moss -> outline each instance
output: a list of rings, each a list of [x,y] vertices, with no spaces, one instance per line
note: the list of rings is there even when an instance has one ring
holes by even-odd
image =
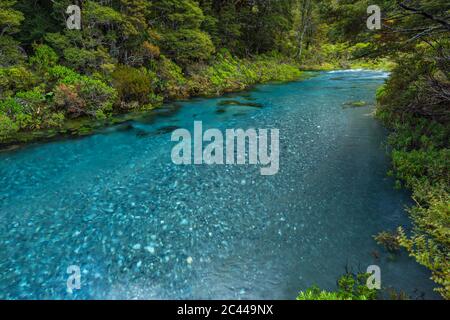
[[[223,100],[217,103],[218,106],[244,106],[249,107],[262,108],[263,106],[262,104],[249,102],[243,102],[236,100]]]
[[[360,100],[362,101],[352,101],[344,103],[343,106],[345,108],[355,108],[367,106],[367,103],[368,102]]]

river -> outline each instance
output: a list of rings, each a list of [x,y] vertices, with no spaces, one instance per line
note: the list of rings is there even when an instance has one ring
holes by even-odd
[[[411,204],[409,193],[394,189],[394,180],[385,176],[390,166],[385,147],[386,131],[372,116],[375,92],[388,76],[385,72],[361,71],[320,73],[307,80],[282,84],[260,85],[249,91],[216,98],[191,100],[167,105],[134,121],[108,128],[88,137],[33,144],[15,151],[0,153],[0,299],[295,299],[299,291],[316,284],[324,289],[336,289],[336,279],[347,270],[364,271],[370,265],[380,265],[383,288],[403,289],[414,298],[437,298],[428,272],[405,253],[393,257],[376,244],[372,236],[381,231],[410,225],[404,207]],[[176,128],[193,129],[193,121],[202,121],[204,128],[275,128],[280,130],[280,167],[277,175],[263,177],[256,165],[198,165],[178,166],[171,162],[171,132]],[[67,268],[72,265],[79,266],[81,272],[80,289],[67,292]],[[365,100],[368,106],[348,108],[346,102]]]

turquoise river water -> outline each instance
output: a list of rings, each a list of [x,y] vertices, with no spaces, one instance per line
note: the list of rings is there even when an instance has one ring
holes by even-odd
[[[316,284],[325,289],[336,289],[336,279],[347,270],[363,271],[372,264],[380,265],[383,287],[404,290],[414,298],[437,298],[428,272],[405,253],[393,258],[375,243],[372,236],[381,231],[410,225],[404,207],[411,204],[408,192],[395,190],[393,180],[385,175],[390,167],[385,148],[386,132],[372,116],[375,92],[387,77],[386,73],[359,70],[321,73],[307,80],[282,84],[259,85],[250,91],[211,99],[197,99],[167,105],[136,120],[105,129],[89,137],[35,144],[13,151],[0,153],[0,299],[294,299],[299,291]],[[280,171],[274,176],[261,176],[258,166],[244,165],[174,165],[171,160],[171,132],[176,128],[192,129],[194,120],[203,121],[204,128],[276,128],[280,130]],[[67,291],[67,268],[72,265],[80,266],[80,290]],[[368,107],[346,108],[345,103],[361,100],[368,102]]]

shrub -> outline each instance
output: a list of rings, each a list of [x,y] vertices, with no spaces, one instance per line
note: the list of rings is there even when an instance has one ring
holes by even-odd
[[[65,62],[68,66],[82,73],[91,73],[97,71],[102,65],[109,64],[113,63],[114,61],[106,50],[105,48],[99,47],[95,49],[89,49],[73,47],[69,47],[62,50]]]
[[[22,113],[23,111],[23,106],[15,99],[11,97],[5,99],[0,101],[0,113],[2,113],[7,116],[11,118],[14,118],[16,114]]]
[[[7,35],[0,35],[0,67],[9,67],[15,65],[20,64],[24,62],[26,57],[19,48],[19,43],[11,37]]]
[[[214,46],[208,34],[199,30],[191,29],[179,29],[179,30],[167,32],[164,35],[162,42],[164,51],[177,63],[183,66],[186,66],[193,62],[199,62],[208,60],[215,50]]]
[[[117,91],[101,81],[82,76],[79,78],[65,78],[66,81],[62,82],[56,86],[54,97],[54,104],[58,110],[62,110],[72,117],[76,117],[86,115],[94,117],[103,117],[108,114],[111,113],[113,105],[117,99]]]
[[[39,71],[45,71],[49,68],[55,66],[59,58],[55,51],[53,49],[46,45],[38,45],[34,47],[35,53],[34,51],[34,56],[30,57],[29,62],[32,66],[33,66]]]
[[[81,80],[82,76],[73,70],[67,67],[59,65],[57,65],[51,68],[50,68],[48,73],[50,78],[50,80],[62,83],[68,84],[76,82]]]
[[[97,65],[96,60],[97,62],[97,56],[95,50],[89,50],[82,48],[71,47],[64,49],[63,54],[65,60],[69,66],[77,70],[82,71],[86,71],[90,69],[95,68]]]
[[[44,107],[43,103],[46,101],[46,97],[42,91],[39,87],[35,87],[33,90],[25,91],[18,92],[15,97],[15,100],[19,102],[22,106],[24,112],[31,114],[37,112],[40,107]]]
[[[6,115],[0,112],[0,139],[2,140],[7,138],[12,134],[18,131],[19,129],[18,125],[10,118]]]
[[[375,241],[379,244],[385,247],[387,251],[393,253],[397,253],[400,249],[400,245],[397,233],[387,232],[388,231],[384,231],[377,234],[379,235],[374,236]]]
[[[338,283],[338,291],[332,292],[321,290],[316,286],[299,293],[297,300],[375,300],[377,296],[377,289],[369,289],[366,284],[369,275],[364,273],[354,274],[348,273],[339,278]]]
[[[54,100],[54,104],[58,109],[62,109],[70,115],[75,117],[86,113],[85,112],[86,106],[84,100],[79,97],[79,91],[76,87],[72,85],[68,85],[61,83],[56,87],[55,91]]]
[[[415,183],[421,180],[429,180],[437,182],[437,181],[442,180],[450,181],[450,175],[448,169],[450,166],[450,149],[442,149],[438,150],[413,150],[409,152],[393,150],[392,155],[393,166],[397,173],[397,177],[405,181],[408,187],[414,187]]]
[[[313,286],[315,287],[310,288],[303,292],[300,292],[297,298],[295,299],[300,300],[352,300],[350,299],[345,299],[342,297],[336,292],[328,292],[324,290],[319,289],[317,286]]]
[[[147,104],[151,102],[151,95],[153,92],[157,79],[156,74],[143,67],[139,69],[123,65],[116,68],[112,75],[114,88],[116,88],[121,101],[128,103],[136,102],[140,104]]]
[[[183,74],[182,69],[176,64],[164,56],[161,56],[156,67],[156,72],[160,80],[158,84],[158,93],[162,94],[166,97],[170,99],[179,98],[184,98],[188,96],[187,81]]]
[[[189,84],[193,95],[199,94],[216,95],[227,92],[245,89],[247,87],[258,82],[279,81],[285,81],[297,79],[301,76],[300,70],[295,66],[289,63],[285,63],[278,58],[267,57],[263,56],[255,60],[242,60],[232,57],[227,50],[222,50],[214,59],[211,65],[195,72],[197,75],[191,78]]]
[[[159,47],[147,41],[144,41],[142,45],[142,48],[144,52],[144,57],[155,58],[161,57],[160,56],[161,52]]]
[[[0,98],[14,95],[15,92],[27,90],[31,89],[37,82],[36,76],[33,73],[23,66],[13,66],[15,67],[4,68],[0,68]]]

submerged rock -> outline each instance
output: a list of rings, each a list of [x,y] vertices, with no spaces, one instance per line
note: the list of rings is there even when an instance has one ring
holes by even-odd
[[[343,103],[343,107],[346,108],[355,108],[360,107],[367,106],[367,102],[362,100],[358,101],[351,101]]]
[[[259,103],[247,102],[243,102],[236,100],[223,100],[217,103],[218,106],[239,106],[250,107],[263,108],[263,105]]]

